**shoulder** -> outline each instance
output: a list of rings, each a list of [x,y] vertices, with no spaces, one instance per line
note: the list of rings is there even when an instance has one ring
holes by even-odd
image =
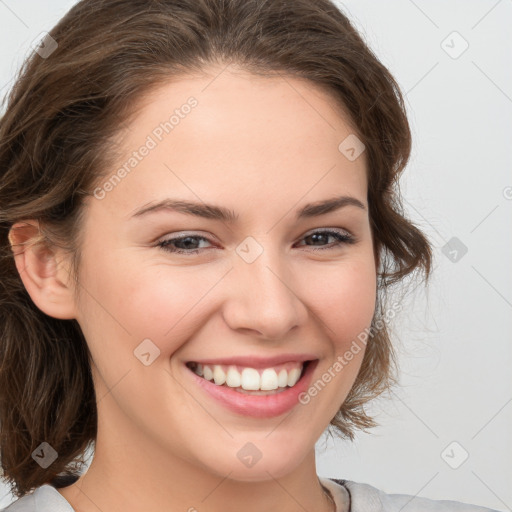
[[[74,512],[74,510],[61,494],[51,485],[46,484],[37,488],[32,492],[16,500],[4,509],[0,509],[0,512]]]
[[[37,511],[34,498],[33,493],[31,493],[17,499],[8,506],[6,508],[0,509],[0,512],[33,512]]]
[[[426,498],[403,494],[389,494],[368,484],[336,479],[328,479],[332,482],[345,488],[350,496],[350,512],[397,512],[407,510],[407,512],[499,512],[495,510],[479,506],[456,501],[446,500],[434,500]]]

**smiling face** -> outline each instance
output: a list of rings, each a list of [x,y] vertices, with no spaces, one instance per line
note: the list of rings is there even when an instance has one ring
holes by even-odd
[[[88,200],[84,226],[77,318],[92,354],[99,420],[95,460],[129,460],[142,472],[180,462],[183,471],[194,470],[240,481],[254,481],[280,477],[310,466],[314,460],[314,445],[347,396],[363,359],[362,349],[306,405],[297,401],[298,395],[323,376],[372,320],[376,295],[376,268],[368,213],[365,154],[351,161],[337,147],[353,132],[327,93],[300,79],[259,77],[239,72],[213,70],[208,76],[178,79],[146,95],[143,105],[120,142],[124,155]],[[231,368],[230,385],[254,383],[266,368],[263,387],[283,386],[272,397],[252,396],[220,384]],[[209,366],[218,384],[205,381]],[[313,208],[336,198],[329,208]],[[303,372],[302,378],[293,387],[287,386]]]

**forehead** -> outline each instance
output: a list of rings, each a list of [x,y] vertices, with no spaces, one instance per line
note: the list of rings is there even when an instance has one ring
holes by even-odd
[[[107,202],[127,213],[137,206],[169,195],[192,199],[214,199],[218,203],[251,198],[254,205],[265,206],[265,200],[287,198],[295,204],[304,195],[309,202],[344,193],[366,198],[366,165],[364,152],[355,160],[349,160],[340,149],[340,143],[356,134],[353,126],[340,104],[329,91],[308,81],[286,75],[267,77],[227,68],[213,68],[203,75],[181,77],[159,86],[141,98],[127,127],[118,137],[120,158],[103,182],[123,167],[122,178],[109,191]]]

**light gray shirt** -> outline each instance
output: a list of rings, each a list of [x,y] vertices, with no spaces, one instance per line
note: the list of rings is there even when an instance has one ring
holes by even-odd
[[[439,500],[434,500],[402,494],[388,494],[368,484],[336,479],[330,479],[319,477],[321,483],[330,493],[336,505],[336,512],[343,512],[347,510],[351,512],[398,512],[402,510],[406,512],[499,512],[492,509],[455,501]],[[69,503],[52,485],[45,484],[26,495],[18,499],[0,512],[75,512]]]

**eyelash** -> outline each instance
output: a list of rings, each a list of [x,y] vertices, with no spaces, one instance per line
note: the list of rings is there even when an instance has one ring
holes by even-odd
[[[177,237],[164,240],[158,243],[157,246],[167,252],[188,255],[198,254],[203,249],[193,249],[189,250],[177,249],[176,248],[172,249],[170,244],[187,239],[198,239],[198,240],[210,242],[209,238],[197,235],[184,235],[186,236]],[[332,244],[328,247],[313,248],[314,251],[331,250],[343,244],[354,244],[356,241],[355,237],[345,232],[341,232],[330,230],[319,230],[306,235],[303,239],[308,238],[314,235],[320,234],[332,236],[338,240],[332,246]]]

